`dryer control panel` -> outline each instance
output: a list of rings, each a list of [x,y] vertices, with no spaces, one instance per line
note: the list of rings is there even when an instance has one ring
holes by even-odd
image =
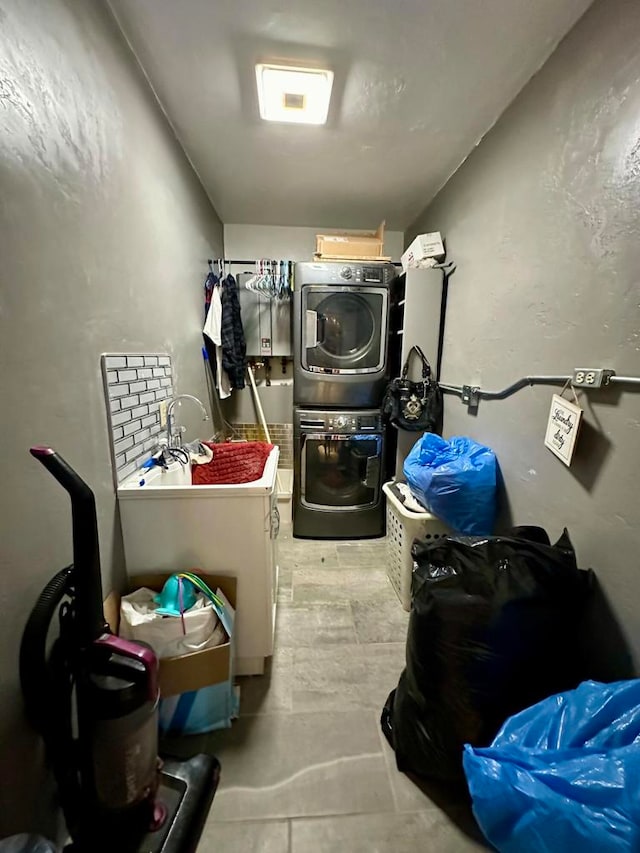
[[[339,277],[346,281],[358,283],[385,284],[389,280],[385,275],[386,270],[383,264],[371,266],[343,266],[340,270]]]

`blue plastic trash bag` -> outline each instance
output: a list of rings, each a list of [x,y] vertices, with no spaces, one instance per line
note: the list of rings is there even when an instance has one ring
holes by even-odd
[[[488,749],[465,746],[464,767],[476,817],[488,840],[502,853],[598,853],[640,850],[640,679],[604,684],[592,681],[583,682],[577,689],[551,697],[508,719]]]
[[[496,457],[492,450],[466,437],[457,436],[447,440],[433,433],[425,433],[416,443],[405,460],[403,468],[404,475],[415,497],[431,512],[460,534],[485,536],[492,534],[496,512]]]

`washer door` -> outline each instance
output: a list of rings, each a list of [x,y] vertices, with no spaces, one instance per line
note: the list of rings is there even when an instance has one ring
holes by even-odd
[[[302,367],[308,371],[351,374],[366,373],[376,373],[384,369],[385,362],[388,290],[381,288],[311,285],[302,288]]]
[[[375,505],[379,499],[381,470],[382,436],[369,434],[347,435],[303,434],[301,438],[301,503],[310,508],[360,509]]]

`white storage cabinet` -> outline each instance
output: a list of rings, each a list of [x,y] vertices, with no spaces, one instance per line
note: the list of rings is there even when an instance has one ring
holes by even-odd
[[[403,290],[399,304],[400,311],[399,326],[392,332],[400,337],[400,362],[402,366],[412,346],[419,345],[429,362],[434,376],[436,372],[442,301],[442,271],[438,269],[410,269],[399,281]],[[421,433],[399,430],[398,437],[395,478],[399,480],[404,479],[402,469],[404,460]],[[419,381],[421,374],[421,361],[414,355],[410,364],[409,379]]]
[[[279,526],[277,504],[276,475],[279,451],[276,446],[268,458],[262,478],[252,483],[220,486],[156,485],[159,481],[149,476],[141,488],[134,477],[117,489],[128,575],[189,570],[237,576],[236,673],[240,675],[262,674],[266,660],[273,652],[278,571],[276,542]]]

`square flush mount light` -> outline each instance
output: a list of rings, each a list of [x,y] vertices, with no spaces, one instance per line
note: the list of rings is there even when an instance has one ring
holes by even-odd
[[[256,74],[260,113],[262,119],[269,121],[323,125],[327,120],[332,86],[334,75],[332,71],[312,68],[270,64],[256,64]]]

